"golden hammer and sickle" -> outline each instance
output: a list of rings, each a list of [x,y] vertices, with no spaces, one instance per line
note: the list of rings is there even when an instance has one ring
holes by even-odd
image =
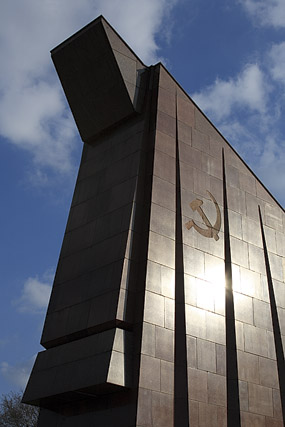
[[[197,210],[197,211],[203,220],[205,224],[208,228],[206,229],[199,227],[192,219],[185,224],[189,231],[192,227],[202,235],[209,238],[213,237],[216,241],[219,240],[218,232],[220,231],[221,223],[221,213],[217,202],[213,195],[208,191],[207,192],[214,203],[215,204],[217,216],[215,224],[213,226],[208,219],[201,207],[203,201],[199,199],[195,199],[189,204],[193,211]]]

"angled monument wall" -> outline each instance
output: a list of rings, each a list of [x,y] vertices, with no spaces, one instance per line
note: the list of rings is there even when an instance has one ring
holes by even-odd
[[[46,350],[39,353],[24,395],[24,401],[41,407],[39,426],[77,426],[82,425],[139,427],[283,426],[285,411],[285,372],[284,357],[285,323],[285,223],[284,211],[220,134],[161,64],[146,68],[103,18],[99,18],[53,50],[52,56],[84,144],[82,158],[41,341]]]

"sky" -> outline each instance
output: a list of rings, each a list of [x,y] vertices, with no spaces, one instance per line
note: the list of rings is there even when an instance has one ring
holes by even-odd
[[[43,349],[39,344],[45,314],[62,241],[81,155],[82,144],[50,58],[50,50],[99,15],[103,15],[147,65],[163,62],[170,72],[243,158],[284,208],[285,200],[285,0],[80,0],[8,0],[0,4],[0,182],[1,198],[0,221],[0,270],[1,284],[0,319],[0,394],[23,389],[37,353]]]

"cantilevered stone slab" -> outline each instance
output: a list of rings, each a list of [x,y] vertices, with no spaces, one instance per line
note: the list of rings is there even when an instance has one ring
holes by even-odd
[[[52,57],[83,142],[91,142],[96,135],[131,115],[140,110],[143,93],[139,93],[143,83],[142,75],[146,68],[143,64],[126,45],[101,16],[89,25],[51,51]]]

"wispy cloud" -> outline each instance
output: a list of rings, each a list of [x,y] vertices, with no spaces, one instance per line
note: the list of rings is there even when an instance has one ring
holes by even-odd
[[[209,113],[217,120],[223,119],[231,115],[234,109],[241,108],[245,108],[252,112],[264,113],[266,109],[267,95],[268,89],[265,80],[263,72],[257,64],[249,64],[234,78],[230,78],[227,80],[222,80],[218,78],[216,80],[213,84],[205,88],[202,92],[193,94],[192,96],[195,101],[201,108]]]
[[[285,164],[285,139],[280,137],[273,133],[272,135],[268,134],[265,138],[265,142],[263,145],[262,153],[261,154],[256,165],[256,172],[261,179],[267,183],[268,188],[272,189],[281,202],[281,197],[284,202],[284,193],[285,171],[284,172]]]
[[[282,42],[278,44],[273,44],[268,54],[269,62],[269,68],[273,79],[282,83],[283,84],[285,84],[285,42]]]
[[[229,142],[235,145],[241,155],[245,158],[251,157],[256,158],[261,155],[262,151],[262,147],[259,136],[259,132],[254,132],[253,128],[248,126],[248,123],[240,121],[232,115],[226,120],[219,122],[219,128],[223,135],[226,136]]]
[[[137,2],[130,0],[100,0],[94,2],[103,15],[113,24],[122,36],[147,65],[158,61],[160,57],[159,52],[159,47],[156,41],[156,35],[163,33],[169,38],[169,24],[168,20],[171,10],[178,0],[144,0]]]
[[[0,135],[8,142],[29,152],[33,158],[36,175],[44,176],[42,169],[66,174],[73,171],[75,144],[80,144],[77,132],[49,57],[49,50],[55,46],[100,14],[104,14],[146,63],[156,62],[159,56],[159,49],[155,39],[158,32],[168,31],[166,20],[176,0],[144,0],[137,2],[126,0],[58,0],[51,2],[40,2],[36,0],[12,0],[2,5],[0,19],[0,52],[2,60],[1,65],[0,98]]]
[[[44,274],[41,281],[37,276],[28,278],[25,282],[23,286],[20,298],[13,301],[13,306],[14,304],[19,312],[34,313],[43,313],[47,307],[49,300],[51,291],[53,276],[50,272]]]
[[[248,163],[259,177],[279,200],[284,200],[283,190],[285,179],[285,146],[282,134],[282,124],[281,103],[283,87],[285,81],[284,67],[285,63],[285,43],[273,45],[262,57],[259,64],[248,64],[236,75],[223,80],[219,79],[198,93],[193,93],[193,98],[229,141]],[[280,86],[282,86],[282,91],[280,96]]]
[[[272,26],[278,28],[285,26],[285,4],[284,0],[240,0],[240,2],[256,24],[267,26]]]
[[[0,370],[1,374],[5,379],[9,383],[14,386],[18,387],[20,389],[24,389],[26,385],[31,371],[36,357],[36,355],[26,361],[19,363],[15,365],[12,365],[7,362],[0,362]]]

